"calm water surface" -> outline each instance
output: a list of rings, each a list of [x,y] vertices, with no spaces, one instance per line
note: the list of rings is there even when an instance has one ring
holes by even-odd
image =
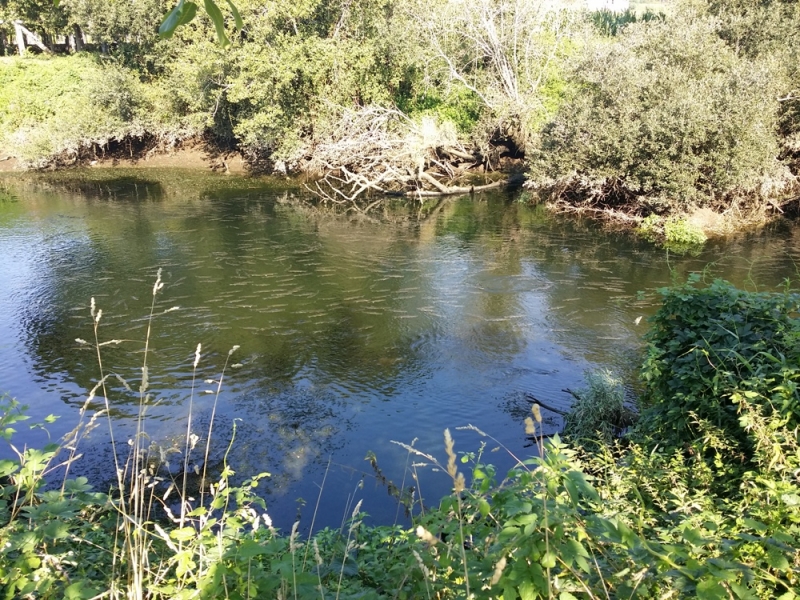
[[[153,397],[147,413],[147,433],[176,469],[182,458],[169,449],[182,447],[191,399],[194,431],[204,437],[214,406],[216,383],[231,348],[236,345],[215,409],[212,463],[218,466],[235,430],[229,462],[241,476],[267,471],[272,475],[261,488],[276,526],[289,530],[299,507],[307,527],[325,476],[317,525],[336,525],[358,498],[375,522],[393,523],[398,510],[364,458],[371,450],[388,479],[409,484],[407,452],[391,441],[407,442],[441,457],[443,429],[453,429],[457,451],[475,451],[484,440],[489,452],[497,443],[456,427],[474,424],[521,457],[532,452],[522,421],[529,411],[528,393],[564,410],[571,403],[566,388],[581,388],[585,370],[608,366],[633,380],[648,316],[657,308],[656,288],[701,269],[754,289],[773,289],[800,264],[800,229],[787,227],[710,244],[699,257],[675,257],[625,234],[605,232],[589,223],[559,218],[500,194],[450,200],[418,212],[399,205],[371,218],[314,209],[303,195],[276,182],[175,171],[118,170],[7,178],[0,183],[0,389],[29,405],[34,421],[52,413],[62,416],[48,431],[55,438],[70,430],[99,373],[95,352],[75,339],[93,339],[90,298],[103,310],[99,339],[123,341],[103,348],[104,366],[138,388],[153,285],[159,267],[165,286],[158,295],[148,360]],[[73,472],[87,475],[101,487],[112,474],[108,425],[104,422],[80,443],[86,457]],[[115,383],[109,391],[117,440],[129,437],[139,397]],[[431,503],[448,491],[447,476],[419,467],[421,494]],[[195,393],[190,393],[196,344],[203,344]],[[17,443],[42,444],[43,432],[19,432]],[[502,449],[487,459],[505,469],[514,463]],[[557,415],[549,414],[546,425],[550,432],[561,427]]]

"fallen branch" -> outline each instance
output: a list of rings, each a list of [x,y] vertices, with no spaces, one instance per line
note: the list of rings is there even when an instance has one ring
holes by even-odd
[[[376,107],[362,107],[358,109],[343,111],[340,121],[312,151],[308,171],[321,174],[320,179],[306,188],[324,201],[338,204],[352,203],[354,210],[361,210],[355,203],[364,195],[375,193],[387,196],[420,198],[467,194],[522,184],[523,179],[519,177],[477,185],[450,185],[456,177],[466,175],[463,161],[469,161],[469,168],[483,168],[484,160],[478,152],[472,152],[461,145],[451,124],[441,124],[430,118],[414,121],[398,110]]]
[[[537,404],[548,411],[553,412],[562,416],[566,416],[568,412],[554,407],[543,402],[535,397],[529,393],[525,393],[526,399],[531,402]]]

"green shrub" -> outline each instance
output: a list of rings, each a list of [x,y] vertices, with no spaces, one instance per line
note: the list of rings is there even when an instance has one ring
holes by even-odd
[[[110,143],[148,136],[171,143],[196,134],[197,130],[190,121],[171,111],[163,100],[169,95],[155,83],[143,84],[134,72],[112,62],[106,63],[89,55],[36,59],[7,58],[0,63],[0,142],[7,151],[31,166],[39,167],[54,163],[71,163],[95,147],[105,147]]]
[[[628,25],[612,42],[596,43],[568,77],[575,89],[552,122],[544,130],[535,168],[556,179],[585,178],[612,192],[604,192],[601,202],[611,204],[636,198],[655,208],[684,207],[691,203],[713,205],[725,203],[731,194],[757,193],[766,177],[777,177],[782,168],[776,159],[778,148],[775,133],[777,124],[776,81],[770,63],[741,57],[720,38],[715,20],[684,13],[669,20]]]
[[[662,290],[663,306],[653,318],[642,376],[645,387],[642,402],[646,409],[643,415],[643,425],[654,442],[671,447],[691,446],[705,456],[710,451],[719,470],[750,464],[757,444],[742,421],[737,398],[747,398],[762,409],[766,417],[776,416],[785,419],[789,429],[800,426],[800,320],[796,317],[800,306],[800,295],[788,291],[781,293],[758,293],[742,291],[723,281],[715,281],[709,286],[698,286],[695,278],[684,285]]]

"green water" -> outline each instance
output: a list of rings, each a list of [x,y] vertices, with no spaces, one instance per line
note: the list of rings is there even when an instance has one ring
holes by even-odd
[[[165,288],[157,295],[148,359],[151,396],[146,427],[155,449],[181,448],[191,399],[194,431],[204,437],[214,406],[216,383],[231,347],[237,346],[217,400],[211,461],[218,466],[235,427],[236,439],[228,460],[241,476],[265,470],[272,474],[262,489],[276,525],[287,530],[295,518],[298,497],[309,503],[302,512],[309,519],[327,468],[318,524],[338,525],[351,499],[364,498],[363,508],[378,522],[393,522],[397,509],[363,458],[374,451],[385,475],[399,485],[406,474],[407,454],[393,439],[442,456],[442,431],[454,429],[457,450],[475,451],[486,438],[454,428],[474,424],[519,456],[532,451],[523,426],[531,394],[560,409],[567,408],[587,369],[609,367],[630,378],[639,360],[646,321],[658,303],[655,289],[701,268],[749,288],[771,289],[796,273],[798,229],[786,226],[709,244],[699,257],[675,257],[623,233],[606,232],[589,222],[558,218],[503,194],[451,199],[419,209],[398,204],[370,216],[312,206],[307,196],[282,182],[163,170],[95,171],[5,178],[0,186],[0,388],[28,404],[35,419],[54,412],[62,418],[49,429],[55,438],[71,429],[100,371],[93,349],[74,340],[93,339],[90,298],[102,309],[100,340],[124,340],[103,348],[104,366],[138,389],[153,285],[160,267]],[[108,480],[111,451],[106,422],[80,442],[86,458],[74,469],[101,485]],[[130,437],[139,396],[116,383],[108,390],[116,438]],[[446,476],[419,467],[421,492],[429,502],[448,491]],[[40,443],[42,432],[20,432],[17,442]],[[488,459],[508,468],[513,460],[502,449]],[[202,345],[194,395],[192,366],[198,343]],[[549,414],[545,422],[549,433],[560,429],[559,415]],[[173,473],[181,456],[166,452]]]

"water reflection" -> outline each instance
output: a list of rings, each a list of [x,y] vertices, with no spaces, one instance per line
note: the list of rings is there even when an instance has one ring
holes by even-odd
[[[423,210],[422,219],[402,205],[376,219],[350,214],[337,216],[309,207],[297,193],[260,180],[160,171],[94,172],[8,179],[8,198],[0,201],[0,250],[5,258],[0,281],[7,293],[0,301],[0,377],[9,392],[32,405],[33,414],[66,413],[59,431],[68,429],[99,373],[94,352],[74,340],[91,337],[90,297],[103,309],[100,340],[121,339],[122,343],[104,348],[104,364],[137,388],[155,270],[162,267],[165,287],[158,300],[148,360],[153,401],[148,412],[150,437],[167,448],[185,431],[195,347],[203,345],[198,381],[217,379],[230,347],[241,346],[233,358],[242,366],[227,371],[216,411],[212,463],[219,463],[236,428],[231,461],[241,475],[269,470],[270,512],[283,529],[292,524],[297,496],[313,501],[329,459],[337,466],[328,474],[321,524],[338,524],[348,495],[363,481],[371,483],[364,457],[372,449],[386,474],[400,483],[407,455],[390,440],[400,440],[439,453],[443,428],[473,423],[523,455],[526,441],[521,421],[529,408],[526,392],[564,409],[571,401],[564,388],[580,388],[585,368],[605,364],[629,373],[635,368],[646,323],[635,321],[652,313],[658,300],[652,290],[711,263],[713,273],[741,284],[767,289],[796,272],[797,228],[783,228],[710,244],[700,257],[672,257],[624,234],[602,231],[589,222],[559,219],[502,195],[447,200]],[[139,396],[116,384],[109,397],[121,439],[128,434]],[[107,438],[98,430],[84,443],[92,457],[83,468],[96,479],[110,455]],[[392,521],[396,510],[382,489],[366,484],[367,509],[379,521]],[[203,384],[194,398],[196,429],[207,432],[215,396]],[[428,472],[419,483],[429,499],[447,491],[447,480]],[[457,449],[474,450],[480,441],[472,432],[456,432]],[[499,452],[490,459],[505,468],[512,460]],[[546,414],[552,431],[561,426],[557,418]]]

